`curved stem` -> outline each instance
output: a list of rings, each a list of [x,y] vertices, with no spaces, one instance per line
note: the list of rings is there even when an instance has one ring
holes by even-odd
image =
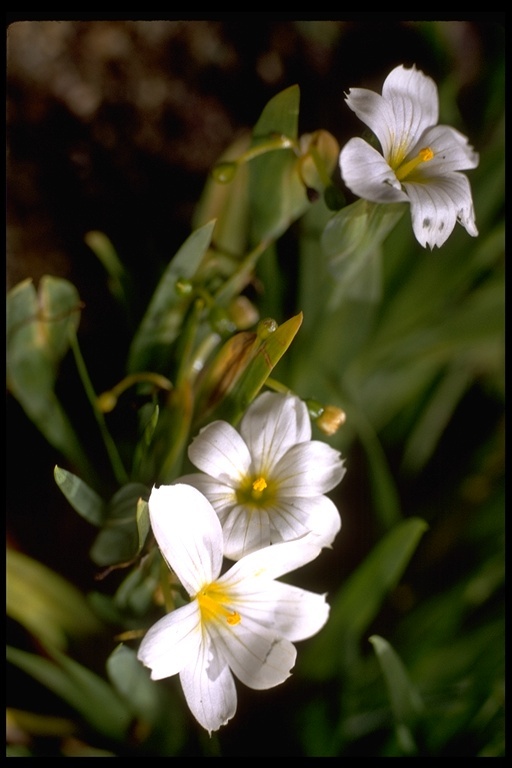
[[[82,355],[80,350],[76,333],[70,333],[70,345],[73,352],[79,375],[92,408],[109,457],[114,474],[117,481],[120,485],[126,484],[130,480],[121,460],[114,441],[111,436],[108,430],[102,413],[97,406],[97,397],[93,387]]]

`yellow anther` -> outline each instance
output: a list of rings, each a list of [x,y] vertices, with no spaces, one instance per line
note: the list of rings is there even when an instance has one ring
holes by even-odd
[[[263,477],[259,477],[259,478],[255,480],[252,484],[253,491],[257,493],[257,494],[261,494],[267,487],[267,483]]]
[[[434,153],[430,147],[426,147],[421,149],[415,157],[408,161],[402,164],[395,170],[395,174],[398,180],[403,180],[419,165],[423,162],[427,162],[433,159]]]
[[[420,156],[421,161],[426,162],[430,161],[434,157],[434,153],[430,147],[426,147],[426,148],[421,149],[418,154],[419,158]]]
[[[232,612],[232,613],[228,615],[226,620],[229,625],[234,626],[241,622],[241,617],[239,613],[235,611]]]

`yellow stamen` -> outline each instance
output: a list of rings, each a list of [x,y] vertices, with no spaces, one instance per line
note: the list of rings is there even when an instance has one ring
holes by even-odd
[[[229,596],[225,593],[214,583],[206,587],[197,594],[197,598],[201,612],[202,618],[204,622],[215,620],[225,620],[231,627],[241,622],[241,616],[237,611],[229,610],[225,604],[230,602]]]
[[[401,164],[395,171],[395,174],[398,180],[402,180],[408,176],[415,168],[423,162],[427,162],[433,159],[434,153],[430,147],[425,147],[418,152],[417,156],[406,162]]]
[[[256,493],[260,494],[267,488],[267,484],[264,478],[260,477],[252,483],[252,487],[253,489]]]

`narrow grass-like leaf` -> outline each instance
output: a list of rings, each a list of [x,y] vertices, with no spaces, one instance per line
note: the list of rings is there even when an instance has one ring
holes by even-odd
[[[54,649],[50,650],[52,660],[8,646],[7,651],[7,661],[15,665],[47,688],[74,708],[95,731],[115,740],[121,740],[125,737],[131,718],[130,710],[106,681],[75,661]]]
[[[417,748],[414,737],[414,731],[419,717],[423,710],[423,703],[418,691],[411,682],[406,668],[401,659],[389,642],[378,635],[372,635],[369,640],[373,647],[380,665],[385,681],[395,724],[397,740],[405,754],[417,754]]]
[[[179,281],[190,281],[194,276],[210,245],[215,221],[211,221],[192,232],[170,262],[157,287],[130,347],[128,359],[128,371],[158,370],[168,362],[169,347],[179,334],[184,317],[191,300],[190,293],[182,294],[178,289]]]
[[[320,680],[333,676],[338,672],[354,663],[357,656],[357,645],[365,631],[378,614],[387,595],[396,586],[405,570],[422,536],[429,527],[421,518],[410,518],[396,525],[384,538],[379,541],[342,587],[333,601],[329,620],[325,628],[310,644],[300,663],[306,675]]]
[[[21,552],[7,548],[6,557],[6,605],[7,615],[19,622],[29,632],[35,637],[52,646],[62,649],[67,647],[69,639],[96,633],[101,630],[101,625],[85,600],[81,592],[63,578],[45,566]]]

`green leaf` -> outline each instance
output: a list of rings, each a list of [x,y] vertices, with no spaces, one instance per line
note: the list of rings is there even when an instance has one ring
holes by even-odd
[[[215,220],[215,228],[213,238],[218,259],[224,254],[228,255],[229,261],[222,261],[228,273],[233,267],[233,257],[242,256],[247,249],[248,243],[249,204],[248,195],[248,165],[243,163],[235,166],[236,171],[232,180],[227,183],[220,183],[213,174],[209,176],[194,215],[193,222],[194,228],[202,226],[210,221]],[[219,159],[220,163],[228,161],[235,163],[239,156],[247,150],[250,142],[250,136],[244,135],[235,141]]]
[[[53,659],[52,660],[11,647],[7,647],[7,661],[15,665],[47,688],[74,708],[95,731],[113,739],[120,740],[124,739],[131,720],[130,710],[105,680],[55,649],[47,649]]]
[[[178,753],[187,736],[187,729],[183,714],[183,708],[172,687],[160,685],[150,678],[149,672],[137,658],[135,651],[125,645],[120,644],[112,653],[107,662],[107,673],[113,685],[140,723],[137,731],[147,735],[158,754],[170,756]]]
[[[158,421],[148,450],[140,467],[140,475],[148,484],[159,483],[167,483],[174,479],[180,471],[189,436],[189,432],[193,408],[193,396],[191,384],[185,379],[167,395],[165,406],[160,409]]]
[[[103,232],[97,231],[88,231],[85,236],[85,242],[93,252],[101,263],[109,276],[109,288],[114,297],[122,303],[126,302],[125,287],[127,280],[127,276],[124,268],[111,241]]]
[[[373,647],[380,665],[386,684],[395,723],[397,740],[405,754],[417,754],[417,747],[413,735],[419,717],[423,710],[423,703],[417,689],[412,685],[407,671],[401,659],[389,643],[383,638],[377,635],[372,635],[369,640]]]
[[[138,511],[139,499],[148,499],[149,493],[148,488],[140,483],[129,483],[121,488],[113,497],[107,506],[102,529],[98,535],[91,549],[91,557],[96,564],[102,566],[112,565],[130,561],[137,555],[140,550]]]
[[[106,509],[106,504],[99,495],[77,476],[70,472],[55,465],[54,472],[54,477],[57,484],[64,495],[75,510],[92,525],[101,526],[104,520]]]
[[[359,200],[334,214],[328,222],[322,234],[321,243],[328,262],[328,269],[339,285],[335,287],[330,303],[330,308],[335,309],[344,297],[367,300],[375,300],[380,298],[381,292],[380,260],[382,256],[380,246],[404,213],[405,206],[401,204],[377,205],[364,200]]]
[[[179,334],[183,320],[192,298],[191,294],[181,295],[177,285],[182,280],[188,281],[193,278],[210,245],[215,221],[210,221],[192,233],[178,251],[167,267],[158,285],[130,347],[128,358],[128,372],[150,370],[158,370],[168,362],[169,348]]]
[[[124,617],[124,621],[130,617],[136,617],[136,626],[140,628],[140,620],[154,609],[154,597],[159,585],[161,573],[161,557],[157,550],[153,549],[147,557],[142,560],[140,564],[131,570],[121,583],[114,596],[111,607],[116,615]]]
[[[136,554],[140,554],[145,542],[150,529],[149,507],[147,501],[141,497],[137,502],[136,519],[139,542]]]
[[[415,550],[422,536],[429,526],[421,518],[410,518],[395,526],[384,538],[379,541],[360,566],[353,572],[332,603],[330,617],[326,626],[310,645],[307,653],[302,656],[302,663],[306,675],[319,679],[325,679],[334,675],[342,669],[349,669],[357,655],[357,645],[365,631],[378,614],[387,595],[397,585]]]
[[[121,696],[135,716],[146,722],[152,723],[156,721],[159,713],[159,704],[158,687],[150,678],[148,672],[137,658],[136,653],[124,644],[117,646],[107,660],[107,674],[115,689]]]
[[[29,632],[44,643],[63,650],[67,647],[69,639],[96,633],[101,630],[101,625],[89,607],[81,592],[49,568],[20,552],[7,548],[6,559],[6,605],[7,615],[20,623]]]
[[[261,140],[266,139],[273,134],[281,134],[291,139],[296,140],[298,136],[298,122],[300,98],[300,91],[299,86],[295,84],[285,89],[273,97],[264,108],[253,130],[253,135],[254,139]]]
[[[6,360],[7,386],[31,420],[49,442],[53,446],[86,476],[94,476],[90,463],[82,448],[74,430],[54,391],[55,384],[60,363],[69,348],[71,335],[76,333],[80,318],[81,302],[75,287],[65,279],[42,276],[37,293],[31,279],[27,279],[10,290],[7,297],[6,331],[7,341]]]
[[[298,173],[298,159],[294,149],[281,147],[264,153],[251,159],[249,169],[250,174],[249,191],[252,241],[257,243],[278,238],[289,227],[290,223],[296,219],[310,207],[305,185]],[[278,94],[268,102],[254,128],[252,146],[263,145],[276,136],[283,136],[293,141],[297,140],[300,93],[298,86],[294,85]]]

